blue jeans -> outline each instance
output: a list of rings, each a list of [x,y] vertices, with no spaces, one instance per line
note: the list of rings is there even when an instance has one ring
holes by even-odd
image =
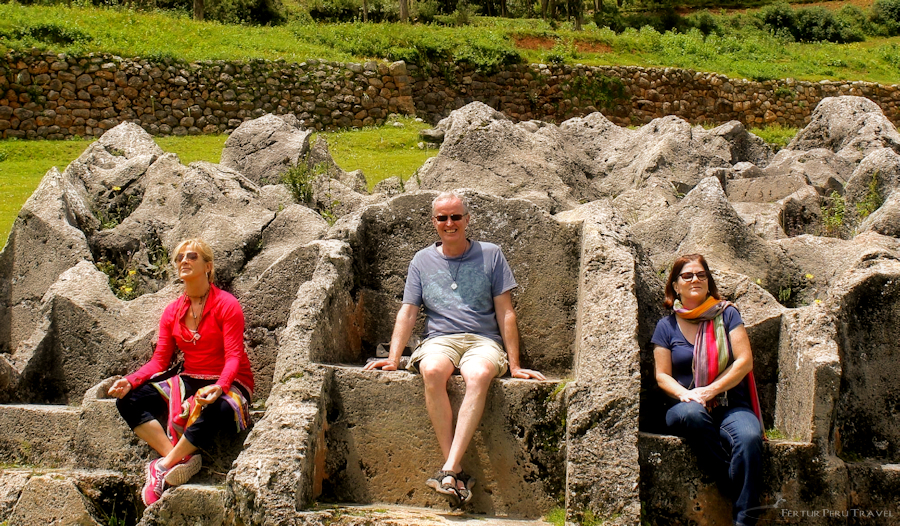
[[[717,407],[710,412],[697,402],[679,402],[667,411],[666,423],[670,432],[686,439],[700,460],[702,468],[707,469],[719,481],[725,484],[729,497],[734,499],[733,520],[736,525],[753,526],[759,518],[751,511],[759,506],[761,487],[761,474],[762,432],[758,419],[751,409],[744,407]]]

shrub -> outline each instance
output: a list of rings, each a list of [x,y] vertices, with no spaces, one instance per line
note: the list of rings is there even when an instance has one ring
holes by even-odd
[[[797,10],[797,24],[798,40],[805,41],[828,41],[838,43],[861,42],[864,38],[861,32],[850,27],[836,18],[832,12],[821,6],[810,7]]]
[[[704,36],[713,33],[721,34],[721,29],[717,20],[708,10],[704,10],[687,17],[686,21],[689,26],[698,29]]]
[[[635,28],[651,27],[659,33],[663,33],[667,31],[676,30],[684,26],[682,18],[672,7],[667,7],[658,11],[650,12],[640,12],[629,15],[625,18],[626,25]]]
[[[883,46],[878,49],[878,53],[880,57],[885,63],[889,64],[900,71],[900,46],[896,43],[893,43]]]
[[[888,35],[895,35],[900,34],[900,0],[876,0],[873,5],[872,10],[872,15],[873,21],[884,25]]]
[[[599,11],[596,11],[593,16],[593,20],[598,28],[607,27],[616,33],[621,33],[627,26],[624,18],[616,5],[612,4],[604,3]]]
[[[414,12],[415,17],[421,22],[426,22],[426,23],[434,21],[436,16],[440,13],[440,5],[437,0],[424,0],[415,3]]]
[[[796,37],[797,31],[797,20],[795,11],[786,3],[779,3],[767,6],[759,12],[759,17],[770,32],[775,35],[788,33]]]

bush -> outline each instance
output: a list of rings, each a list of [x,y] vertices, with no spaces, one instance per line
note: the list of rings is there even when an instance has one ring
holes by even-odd
[[[708,35],[714,33],[721,34],[721,29],[717,20],[708,10],[703,10],[686,18],[687,25],[700,31],[704,35]]]
[[[795,10],[785,3],[779,3],[762,9],[759,16],[770,32],[776,36],[785,38],[790,37],[792,40],[810,42],[828,41],[838,43],[845,43],[863,41],[864,37],[860,29],[851,25],[848,21],[839,19],[830,11],[820,6]]]
[[[601,10],[595,12],[592,19],[598,28],[607,27],[616,33],[620,33],[628,27],[624,18],[621,14],[617,6],[613,4],[604,3]]]
[[[797,35],[797,21],[795,11],[786,3],[779,3],[767,6],[759,12],[759,17],[772,34],[777,34],[786,32],[792,35]]]
[[[862,33],[850,27],[836,18],[832,12],[820,6],[797,10],[797,27],[799,34],[798,40],[805,41],[826,41],[840,43],[858,42],[864,40]]]
[[[886,27],[888,35],[896,35],[900,34],[900,0],[876,0],[873,5],[872,10],[872,17],[874,22],[882,24]]]

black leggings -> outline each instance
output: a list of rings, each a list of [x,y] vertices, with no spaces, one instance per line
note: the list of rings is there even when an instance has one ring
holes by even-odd
[[[212,444],[216,435],[221,434],[228,436],[236,435],[238,430],[235,421],[235,412],[222,395],[214,402],[204,407],[196,421],[184,431],[184,437],[198,449],[208,450]],[[165,430],[167,425],[168,411],[168,404],[157,389],[152,385],[151,381],[133,390],[116,402],[119,412],[131,429],[155,419],[159,421]],[[189,397],[202,387],[213,384],[216,380],[197,379],[181,375],[185,388],[185,398]],[[251,397],[235,383],[234,387],[249,401]]]

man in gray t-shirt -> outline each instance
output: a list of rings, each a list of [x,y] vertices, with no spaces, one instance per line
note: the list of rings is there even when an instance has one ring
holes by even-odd
[[[512,377],[545,380],[541,372],[520,368],[518,331],[510,291],[517,286],[510,268],[499,247],[494,244],[467,240],[465,233],[469,220],[468,208],[462,197],[455,193],[445,191],[432,202],[433,222],[441,241],[418,252],[410,263],[402,306],[397,316],[388,358],[367,364],[366,369],[396,370],[415,323],[420,308],[424,307],[426,316],[425,341],[413,352],[408,369],[422,373],[425,385],[426,405],[445,460],[443,467],[425,483],[435,490],[448,496],[453,504],[464,504],[471,499],[474,480],[462,470],[462,459],[482,416],[490,383],[494,377],[503,375],[508,368]],[[447,387],[448,380],[458,367],[467,387],[455,428]]]

